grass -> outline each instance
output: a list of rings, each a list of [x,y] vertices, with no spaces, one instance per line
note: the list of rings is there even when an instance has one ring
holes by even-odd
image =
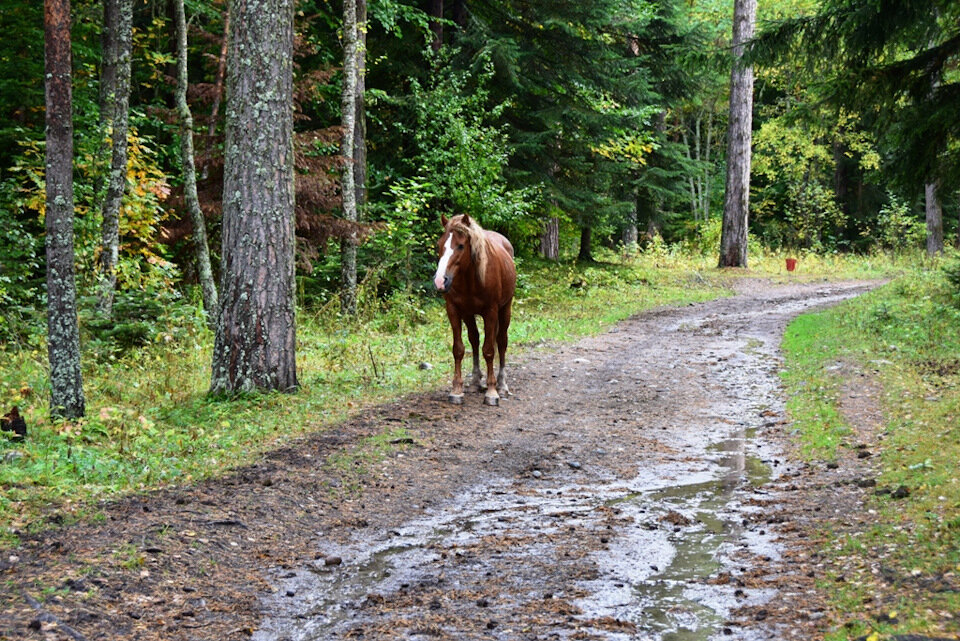
[[[835,364],[843,361],[873,372],[882,388],[883,439],[880,443],[881,471],[877,483],[882,487],[908,487],[911,495],[903,500],[874,494],[865,509],[871,510],[874,526],[856,536],[834,532],[827,537],[826,554],[845,567],[845,581],[823,581],[838,619],[850,622],[826,636],[832,641],[867,637],[883,640],[893,634],[958,634],[960,628],[960,439],[960,289],[948,284],[941,270],[928,269],[897,280],[879,290],[822,313],[798,318],[788,329],[784,343],[787,367],[784,380],[791,397],[788,406],[807,457],[832,459],[851,432],[837,412],[837,391],[842,383]],[[881,618],[863,615],[883,605]],[[876,574],[878,567],[886,577],[896,577],[892,584]]]
[[[212,336],[198,324],[169,326],[149,345],[119,354],[98,343],[86,342],[83,365],[88,417],[75,422],[51,422],[47,407],[49,392],[45,347],[40,343],[22,346],[0,345],[0,409],[17,404],[29,427],[29,437],[25,443],[12,443],[0,436],[0,544],[16,545],[16,533],[81,519],[97,518],[94,500],[171,484],[189,483],[254,460],[258,454],[304,433],[326,429],[359,408],[410,393],[446,386],[451,368],[449,329],[439,297],[398,294],[384,302],[367,295],[358,320],[345,321],[330,306],[298,312],[298,369],[301,388],[296,394],[259,394],[227,400],[208,398]],[[741,273],[715,270],[715,258],[689,254],[663,245],[656,245],[628,260],[607,253],[599,264],[547,263],[531,259],[522,260],[511,333],[512,358],[537,345],[572,340],[601,331],[632,314],[658,306],[681,305],[727,294],[724,285]],[[883,257],[801,256],[798,272],[786,274],[782,256],[755,251],[750,273],[775,280],[874,277],[902,268],[902,264]],[[422,361],[435,365],[434,369],[420,369]],[[370,444],[369,451],[378,451],[382,444]]]

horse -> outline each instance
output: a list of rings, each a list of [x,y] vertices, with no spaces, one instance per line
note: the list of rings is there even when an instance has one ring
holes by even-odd
[[[487,367],[484,405],[498,406],[501,398],[509,395],[505,371],[505,359],[512,305],[516,284],[516,268],[514,262],[514,250],[510,242],[501,234],[484,229],[465,213],[448,219],[441,214],[441,220],[444,230],[438,242],[438,264],[434,279],[435,288],[443,294],[453,335],[454,375],[448,401],[462,405],[464,396],[461,363],[465,352],[462,336],[462,324],[466,324],[473,355],[473,369],[470,390],[476,393],[483,391],[479,363],[479,334],[476,316],[483,318],[485,336],[482,351]],[[494,341],[499,354],[499,375],[494,379]]]

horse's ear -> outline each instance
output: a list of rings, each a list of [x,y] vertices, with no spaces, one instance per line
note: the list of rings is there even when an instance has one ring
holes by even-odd
[[[440,218],[443,227],[446,228],[447,225],[449,221],[448,220],[442,213],[441,216],[441,220]]]
[[[471,220],[468,214],[464,213],[463,216],[462,221],[463,225],[467,227],[471,226]]]

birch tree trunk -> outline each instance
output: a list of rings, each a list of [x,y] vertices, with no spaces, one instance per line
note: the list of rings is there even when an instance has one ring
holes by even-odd
[[[111,161],[108,175],[106,196],[102,208],[101,248],[99,271],[98,311],[105,317],[111,317],[116,284],[119,247],[119,213],[126,184],[127,162],[127,144],[132,46],[132,24],[133,0],[104,0],[105,31],[112,34],[111,38],[103,38],[105,44],[101,93],[102,108],[106,111],[106,128],[110,132],[111,146]]]
[[[193,141],[193,117],[187,101],[188,76],[187,43],[187,32],[183,0],[174,0],[177,43],[177,77],[176,100],[177,113],[180,119],[181,157],[184,174],[184,193],[193,228],[193,242],[196,255],[197,268],[208,325],[214,330],[218,306],[218,298],[211,267],[204,215],[200,206],[197,191]]]
[[[44,0],[45,51],[46,175],[46,275],[48,302],[48,356],[50,368],[51,396],[51,417],[72,419],[84,416],[85,408],[80,361],[74,258],[74,230],[72,94],[70,14],[70,0]]]
[[[356,188],[356,199],[358,220],[363,219],[364,211],[367,200],[366,181],[367,177],[367,152],[365,106],[365,83],[367,40],[367,0],[357,0],[357,78],[355,102],[355,123],[353,157],[354,180]]]
[[[734,57],[731,78],[727,156],[727,169],[725,199],[722,225],[719,267],[747,267],[749,192],[751,157],[753,85],[753,68],[742,62],[745,43],[753,37],[757,0],[734,0],[733,49]]]
[[[943,253],[944,249],[944,238],[942,206],[939,198],[937,181],[925,184],[925,193],[926,243],[927,254],[931,256]]]
[[[345,163],[341,178],[343,218],[351,222],[357,222],[357,204],[356,181],[354,173],[354,141],[356,122],[356,101],[358,66],[357,52],[358,48],[357,29],[357,0],[345,0],[343,25],[344,37],[344,55],[342,101],[342,127],[341,154]],[[341,314],[355,316],[357,309],[357,277],[356,256],[358,243],[356,229],[352,228],[341,242]]]
[[[294,255],[293,38],[294,0],[232,0],[228,60],[222,242],[221,300],[213,355],[211,393],[218,394],[265,390],[293,391],[297,386],[296,359]]]

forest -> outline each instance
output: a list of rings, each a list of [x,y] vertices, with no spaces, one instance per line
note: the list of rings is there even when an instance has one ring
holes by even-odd
[[[945,427],[897,450],[897,480],[949,497],[917,505],[909,518],[937,513],[945,530],[930,540],[956,542],[960,492],[955,476],[956,426],[960,294],[960,3],[946,0],[199,0],[0,0],[0,230],[0,416],[0,546],[16,546],[33,531],[95,517],[94,501],[212,478],[365,409],[443,385],[449,378],[449,327],[433,279],[442,217],[464,214],[511,240],[518,274],[511,340],[519,354],[597,334],[643,310],[692,304],[742,292],[741,278],[793,284],[858,278],[895,283],[824,326],[804,320],[822,341],[787,332],[789,412],[803,434],[803,456],[831,459],[850,444],[834,410],[842,385],[824,372],[854,351],[861,362],[877,363],[889,420]],[[345,479],[336,496],[362,491],[366,472],[388,452],[416,440],[400,426],[363,440],[363,452],[327,461]],[[903,617],[906,631],[956,630],[956,621],[915,613]],[[931,543],[923,560],[952,575],[960,559]],[[858,622],[832,638],[866,638],[875,628]],[[840,612],[857,612],[847,593],[833,593]],[[937,406],[906,410],[906,403],[930,398]],[[958,591],[954,590],[932,609],[954,607]],[[938,481],[915,479],[935,468]]]
[[[593,261],[598,252],[643,249],[656,242],[710,253],[720,232],[726,177],[733,10],[731,1],[553,3],[384,0],[358,4],[349,29],[339,3],[298,1],[293,8],[292,81],[297,306],[307,311],[344,296],[344,311],[356,313],[354,283],[361,283],[361,307],[397,294],[426,295],[439,213],[466,213],[509,236],[522,256]],[[922,247],[935,254],[957,240],[956,10],[952,2],[785,1],[762,4],[754,21],[760,34],[747,54],[755,77],[752,99],[752,168],[749,185],[749,237],[757,252],[865,253]],[[185,0],[185,43],[177,41],[177,1],[92,2],[77,0],[69,7],[72,99],[74,257],[78,308],[97,337],[121,343],[152,340],[149,305],[165,300],[164,312],[215,305],[221,260],[227,91],[229,9],[226,2]],[[47,300],[44,215],[48,212],[44,164],[52,151],[45,140],[42,3],[4,4],[0,120],[0,222],[9,236],[0,254],[0,336],[8,345],[28,345],[41,327]],[[356,274],[341,282],[354,245]],[[352,198],[344,198],[343,180],[357,184]],[[343,140],[349,114],[353,141]]]

